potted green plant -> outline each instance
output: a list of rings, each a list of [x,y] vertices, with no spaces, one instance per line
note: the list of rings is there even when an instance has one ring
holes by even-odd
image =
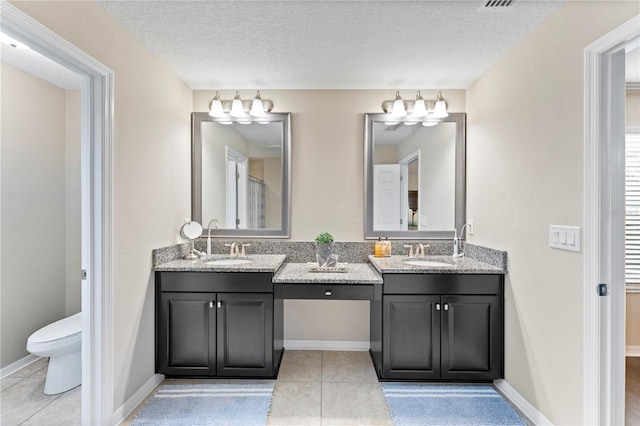
[[[315,240],[316,244],[316,259],[320,267],[333,267],[337,266],[337,255],[333,254],[335,240],[332,234],[328,232],[322,232],[316,236]]]

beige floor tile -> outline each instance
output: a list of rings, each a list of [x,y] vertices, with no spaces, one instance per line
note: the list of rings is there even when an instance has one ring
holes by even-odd
[[[0,422],[3,426],[16,425],[20,424],[39,411],[57,399],[60,395],[54,395],[50,396],[43,393],[45,379],[42,377],[28,377],[15,384],[0,394],[0,399],[2,410],[0,417]]]
[[[22,380],[22,378],[17,378],[7,377],[1,380],[0,381],[0,392],[5,390],[14,385]]]
[[[278,376],[278,381],[321,381],[322,355],[321,351],[290,351],[285,351]]]
[[[56,399],[44,408],[28,419],[23,425],[26,426],[73,426],[81,424],[81,386],[79,386],[62,394]]]
[[[46,374],[46,369],[48,365],[48,358],[42,358],[37,361],[29,365],[14,373],[9,376],[11,378],[22,378],[29,377],[41,370],[45,368],[45,376]]]
[[[344,382],[367,383],[379,383],[369,353],[364,351],[326,351],[322,353],[322,382]]]
[[[321,382],[288,382],[278,381],[275,385],[272,401],[267,422],[268,425],[321,425]]]
[[[378,383],[326,383],[322,383],[322,425],[393,425],[381,387]]]

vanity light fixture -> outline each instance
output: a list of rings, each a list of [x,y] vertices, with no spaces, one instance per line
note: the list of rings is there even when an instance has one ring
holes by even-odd
[[[210,107],[209,115],[215,118],[224,118],[226,117],[238,119],[250,120],[249,116],[259,118],[264,116],[273,109],[273,102],[269,100],[262,100],[258,90],[256,97],[248,101],[242,101],[238,90],[235,96],[232,100],[225,100],[221,99],[218,90],[215,95],[211,102]]]
[[[392,101],[389,100],[382,103],[382,110],[389,115],[389,123],[396,122],[402,122],[408,125],[416,124],[419,122],[426,126],[432,126],[439,123],[433,119],[439,119],[448,117],[447,106],[446,102],[443,97],[441,91],[439,91],[435,100],[425,100],[422,96],[420,91],[417,92],[415,100],[404,101],[397,90],[395,99]]]

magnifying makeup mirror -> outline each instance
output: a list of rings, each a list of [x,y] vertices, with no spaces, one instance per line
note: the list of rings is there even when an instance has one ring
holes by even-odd
[[[201,236],[203,231],[201,224],[195,221],[189,221],[184,224],[180,229],[180,233],[182,237],[190,242],[191,248],[190,252],[182,258],[188,260],[194,260],[198,259],[198,255],[195,253],[193,241],[197,238]]]

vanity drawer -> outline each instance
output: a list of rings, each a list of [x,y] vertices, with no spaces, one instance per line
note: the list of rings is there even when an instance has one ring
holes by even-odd
[[[502,291],[503,275],[483,274],[383,274],[384,290],[384,294],[463,294],[470,295],[474,294],[478,295],[487,294],[501,294]]]
[[[373,300],[373,285],[355,284],[279,284],[281,291],[280,293],[283,299],[314,299],[337,300]]]
[[[156,285],[159,292],[234,292],[273,293],[272,273],[264,272],[156,272]]]

